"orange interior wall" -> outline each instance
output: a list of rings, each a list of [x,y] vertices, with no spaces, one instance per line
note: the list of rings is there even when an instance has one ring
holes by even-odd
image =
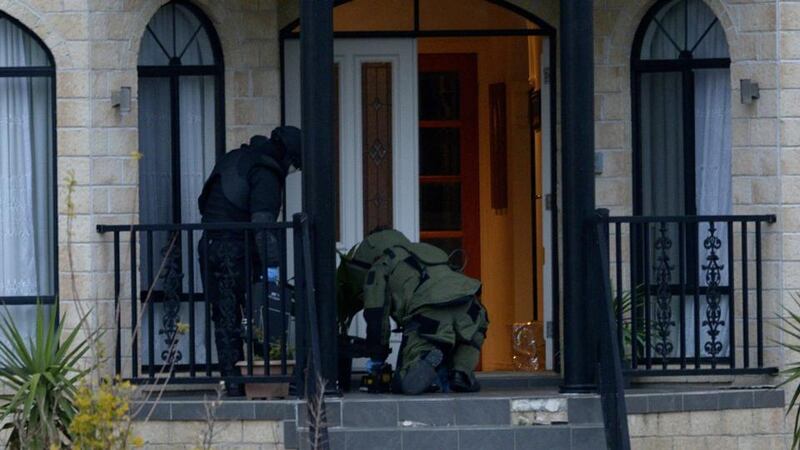
[[[474,53],[478,55],[479,109],[481,263],[481,278],[484,286],[482,298],[489,312],[491,322],[482,355],[482,370],[497,371],[513,370],[511,340],[511,328],[514,323],[532,321],[534,304],[533,281],[534,274],[531,175],[531,150],[528,107],[528,94],[531,84],[528,41],[527,37],[494,37],[490,38],[456,38],[418,39],[418,53]],[[507,95],[509,207],[504,210],[491,209],[491,186],[489,132],[489,84],[506,82]]]

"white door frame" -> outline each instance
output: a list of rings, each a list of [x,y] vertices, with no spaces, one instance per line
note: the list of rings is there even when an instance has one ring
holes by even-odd
[[[549,199],[554,199],[553,182],[551,174],[552,154],[552,121],[551,94],[552,78],[550,47],[550,37],[544,37],[542,44],[542,51],[540,57],[540,77],[542,81],[541,94],[541,131],[542,135],[541,144],[541,168],[537,169],[541,175],[541,182],[543,195],[541,248],[544,253],[544,264],[542,268],[543,298],[544,334],[546,353],[545,364],[546,370],[552,370],[554,366],[554,336],[548,332],[552,328],[553,314],[553,269],[554,265],[553,244],[553,223],[551,211],[547,204]]]

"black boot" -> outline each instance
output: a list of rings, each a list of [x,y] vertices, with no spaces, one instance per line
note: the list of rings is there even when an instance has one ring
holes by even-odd
[[[400,381],[400,386],[402,393],[409,395],[418,395],[426,392],[434,385],[437,380],[437,367],[442,363],[443,357],[443,353],[438,349],[433,349],[425,356],[411,366],[406,372]]]
[[[227,397],[240,397],[245,396],[244,387],[241,383],[228,381],[226,377],[237,377],[241,376],[241,374],[237,367],[234,366],[223,369],[222,376],[225,381],[225,389]]]
[[[451,374],[449,386],[452,391],[457,392],[476,392],[480,391],[480,384],[473,374],[468,375],[460,371],[453,371]]]

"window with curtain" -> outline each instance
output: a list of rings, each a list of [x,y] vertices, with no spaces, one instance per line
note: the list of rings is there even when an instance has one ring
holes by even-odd
[[[139,144],[142,157],[139,163],[140,223],[148,224],[200,223],[197,201],[205,180],[212,170],[218,155],[224,152],[223,76],[224,72],[220,42],[211,22],[197,7],[186,1],[178,0],[165,4],[152,17],[142,37],[138,62],[139,88]],[[186,276],[189,264],[195,264],[195,275],[200,273],[198,262],[181,257],[188,245],[196,249],[200,233],[190,242],[173,241],[171,233],[157,232],[141,238],[142,255],[141,268],[143,291],[155,282],[155,319],[163,328],[155,330],[158,334],[168,334],[180,317],[182,304],[163,300],[183,298],[188,290]],[[182,292],[163,292],[169,284],[165,278],[172,275],[181,277]],[[179,271],[158,273],[165,255],[175,258],[165,268],[178,267]],[[157,354],[162,355],[165,340],[156,338]],[[197,305],[198,323],[202,323],[205,310],[202,305]],[[202,292],[200,277],[196,277],[194,293]],[[205,348],[197,348],[197,359],[205,359]],[[187,354],[185,341],[176,351]],[[143,331],[143,342],[149,341],[148,330]],[[152,261],[146,256],[149,248],[154,256]]]
[[[52,56],[43,44],[35,35],[14,19],[0,12],[0,308],[3,315],[6,307],[23,333],[31,333],[35,327],[35,303],[54,304],[57,289],[56,272],[56,248],[54,118],[54,103],[55,67]]]
[[[646,15],[636,35],[632,58],[632,79],[634,120],[634,210],[637,215],[654,216],[706,215],[724,215],[732,213],[731,174],[731,90],[729,50],[723,28],[711,9],[701,0],[671,0],[658,2]],[[696,334],[692,299],[687,299],[687,356],[695,356],[695,338],[699,335],[702,357],[725,357],[728,353],[728,330],[724,324],[716,340],[724,343],[723,348],[710,353],[704,349],[709,339],[708,325],[704,322],[708,306],[705,297],[700,295],[700,330]],[[703,223],[689,233],[687,253],[698,257],[688,257],[685,269],[688,285],[696,285],[702,291],[706,283],[704,267],[708,254],[702,243],[709,234],[711,223]],[[673,299],[672,350],[673,356],[678,354],[679,299],[676,295]],[[721,279],[727,280],[727,248],[724,244],[717,253],[723,266]],[[723,295],[720,305],[722,317],[728,317],[729,295]],[[714,231],[723,243],[728,243],[727,230],[718,224]],[[678,261],[678,246],[675,238],[668,255],[672,262]],[[678,236],[677,225],[666,231],[673,237]],[[651,243],[657,242],[656,230],[649,230]],[[649,255],[657,255],[657,249],[651,244]],[[649,264],[649,270],[655,270],[656,264]]]

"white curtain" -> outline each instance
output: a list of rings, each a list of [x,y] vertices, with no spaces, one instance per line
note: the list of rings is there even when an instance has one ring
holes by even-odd
[[[694,118],[682,118],[682,76],[680,72],[642,74],[641,111],[643,214],[648,215],[678,215],[686,213],[684,202],[685,195],[683,145],[684,120],[693,120],[695,129],[695,203],[698,215],[723,215],[732,213],[731,160],[731,93],[729,68],[694,71]],[[678,49],[694,50],[693,58],[722,58],[728,56],[728,47],[722,28],[718,23],[709,28],[714,20],[713,12],[700,0],[676,0],[656,15],[662,26],[652,23],[644,37],[641,59],[676,59],[679,54]],[[721,286],[728,286],[728,234],[725,224],[716,223],[716,235],[723,245],[716,251],[721,267]],[[704,266],[710,252],[702,246],[708,234],[710,224],[703,223],[698,230],[698,283],[706,287]],[[722,296],[720,304],[721,319],[725,323],[716,339],[724,345],[716,357],[728,356],[729,297]],[[689,295],[686,305],[686,355],[694,357],[694,299]],[[672,318],[675,324],[668,339],[674,348],[670,356],[678,356],[680,351],[679,327],[681,322],[679,298],[675,296],[672,300]],[[703,349],[710,340],[708,325],[703,325],[708,309],[707,299],[702,295],[699,300],[700,348],[701,356],[711,356]],[[673,226],[667,231],[673,243],[668,255],[673,266],[671,283],[678,282],[678,228]],[[652,270],[651,280],[655,280],[658,251],[653,248],[658,233],[651,229],[651,259],[648,270]],[[653,346],[659,340],[654,332],[652,340]],[[654,322],[655,310],[652,304]]]
[[[200,218],[197,203],[203,184],[213,168],[216,156],[216,105],[214,76],[181,76],[177,83],[177,117],[180,160],[180,223],[200,223]],[[140,162],[141,222],[155,224],[173,223],[172,128],[173,112],[171,108],[172,88],[170,77],[158,78],[140,78],[140,145],[143,156]],[[209,40],[204,30],[197,31],[200,23],[196,16],[183,6],[171,4],[164,7],[155,14],[149,25],[158,40],[147,31],[138,61],[140,65],[167,65],[171,56],[179,57],[183,65],[208,65],[214,62]],[[187,258],[186,248],[191,245],[195,251],[201,234],[196,233],[192,242],[182,242],[182,249],[174,248],[173,252],[182,252],[183,288],[186,294],[189,289],[188,280],[189,264],[194,265],[194,292],[198,294],[203,291],[196,250],[191,261]],[[162,260],[162,250],[169,245],[167,233],[157,233],[153,237],[153,268],[146,259],[146,253],[142,253],[142,281],[146,284],[150,273],[156,275]],[[206,352],[203,326],[195,326],[194,330],[196,343],[196,355],[198,362],[204,361]],[[203,304],[197,302],[195,310],[196,325],[205,322],[205,309]],[[156,332],[164,314],[163,305],[157,304],[154,308]],[[184,338],[177,347],[186,363],[188,358],[188,339]],[[160,354],[168,345],[156,336],[156,363],[160,362]],[[142,340],[143,358],[147,358],[148,329],[144,327]],[[182,305],[180,316],[182,321],[188,321],[187,305]],[[142,250],[146,251],[148,243],[143,235]],[[173,22],[176,38],[173,44]],[[160,289],[162,283],[156,283],[156,289]]]
[[[51,79],[47,77],[29,78],[0,78],[0,297],[17,296],[33,297],[54,295],[54,241],[52,132]],[[0,67],[22,67],[48,64],[44,52],[25,32],[9,21],[0,19]],[[35,306],[14,306],[12,315],[23,331],[35,322]]]

